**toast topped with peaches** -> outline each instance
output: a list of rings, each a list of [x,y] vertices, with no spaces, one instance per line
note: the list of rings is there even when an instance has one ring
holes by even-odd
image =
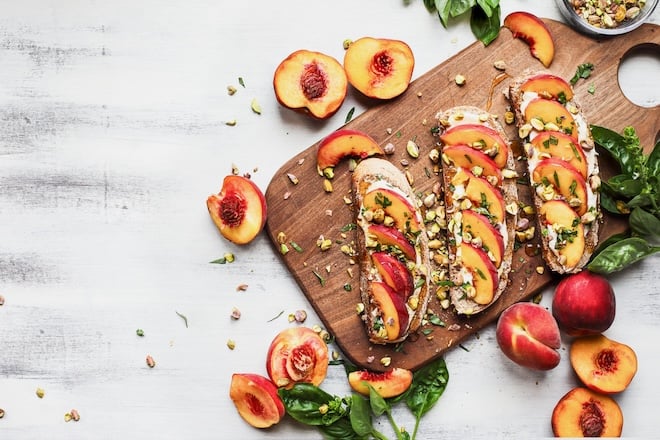
[[[360,268],[360,294],[364,309],[362,316],[370,342],[380,344],[397,343],[402,341],[419,328],[426,312],[430,291],[430,268],[428,239],[418,201],[403,172],[387,160],[378,158],[369,158],[361,161],[356,167],[352,176],[352,182],[357,230],[357,246]]]
[[[510,144],[501,126],[491,114],[479,108],[471,106],[458,106],[438,114],[442,167],[442,173],[447,221],[447,240],[449,255],[450,300],[457,313],[464,315],[476,314],[492,305],[501,295],[507,285],[512,262],[518,206],[517,196],[515,164]]]
[[[552,73],[525,71],[509,85],[509,99],[515,112],[518,132],[524,148],[543,248],[543,257],[550,269],[561,274],[579,272],[589,260],[598,242],[598,231],[601,218],[599,199],[600,176],[596,150],[587,121],[569,83]]]

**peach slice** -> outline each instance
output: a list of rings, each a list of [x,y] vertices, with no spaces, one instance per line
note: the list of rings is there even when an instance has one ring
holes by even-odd
[[[530,13],[521,11],[511,13],[504,18],[503,25],[511,31],[514,38],[519,38],[524,41],[529,45],[532,56],[538,59],[545,67],[549,67],[553,60],[555,51],[554,42],[551,32],[544,22],[538,17]]]
[[[483,178],[470,175],[465,190],[466,196],[473,204],[473,205],[486,211],[492,222],[498,224],[503,222],[506,214],[504,200],[500,191]]]
[[[410,204],[406,198],[396,192],[386,188],[380,188],[370,191],[364,195],[363,200],[364,209],[372,210],[383,209],[385,214],[393,218],[396,228],[405,233],[411,232],[416,234],[420,229],[420,222],[417,216],[415,208]]]
[[[466,145],[478,150],[485,152],[497,165],[502,170],[506,165],[508,154],[508,148],[507,144],[497,131],[487,126],[480,124],[460,124],[450,128],[440,136],[440,140],[446,145]]]
[[[502,184],[502,175],[499,166],[489,156],[466,145],[454,145],[443,147],[443,158],[456,167],[460,167],[472,172],[477,166],[481,172],[480,176],[491,176],[497,179],[497,185]]]
[[[319,142],[317,153],[317,166],[320,171],[336,166],[344,157],[356,157],[362,159],[376,155],[383,155],[384,151],[372,137],[365,133],[357,130],[349,129],[339,129],[328,135]]]
[[[344,60],[344,68],[350,84],[366,96],[379,99],[391,99],[403,93],[409,86],[415,63],[413,52],[407,44],[399,40],[367,37],[363,37],[351,43],[345,53]]]
[[[557,131],[543,131],[532,139],[531,143],[540,154],[544,154],[567,162],[577,170],[578,170],[585,180],[588,174],[588,165],[584,151],[579,143],[575,142],[574,138],[564,133]]]
[[[547,99],[539,97],[531,100],[525,109],[524,114],[525,120],[528,124],[534,118],[539,120],[546,124],[550,123],[556,125],[558,130],[572,136],[577,141],[577,131],[575,122],[573,117],[566,107],[557,101]]]
[[[496,230],[486,217],[472,210],[462,210],[462,231],[464,238],[466,233],[469,233],[472,238],[479,238],[481,241],[481,248],[488,253],[493,256],[495,266],[499,267],[503,258],[504,250],[504,243],[502,235]]]
[[[603,334],[577,337],[570,346],[570,362],[579,379],[591,390],[605,394],[612,394],[624,391],[634,378],[638,367],[636,354],[630,346],[608,338]]]
[[[374,372],[366,370],[359,370],[350,372],[348,376],[348,381],[352,390],[365,396],[370,396],[370,390],[369,385],[375,389],[381,397],[386,398],[395,397],[402,394],[411,387],[413,376],[412,370],[396,367],[384,372]]]
[[[371,297],[381,311],[381,316],[387,335],[387,340],[396,340],[404,332],[408,325],[409,319],[409,315],[404,301],[398,293],[397,293],[386,284],[381,282],[371,282],[369,286]]]
[[[488,304],[492,301],[499,282],[497,270],[492,262],[484,251],[463,241],[460,245],[461,259],[463,265],[468,271],[472,273],[474,286],[477,294],[471,299],[479,304]]]
[[[223,237],[236,244],[246,244],[252,241],[264,227],[267,219],[267,208],[265,196],[256,184],[246,177],[238,175],[228,175],[223,180],[221,190],[218,194],[210,195],[206,202],[209,215]]]
[[[279,64],[274,73],[273,83],[276,100],[284,107],[308,114],[318,119],[325,119],[330,117],[340,108],[346,96],[348,84],[347,77],[341,64],[334,58],[323,53],[306,50],[299,50],[292,53]]]
[[[269,376],[276,386],[290,389],[297,383],[310,383],[317,386],[325,379],[328,366],[328,348],[326,342],[315,332],[311,328],[303,327],[296,327],[283,330],[274,337],[268,349],[266,367]]]
[[[573,97],[573,91],[571,86],[561,77],[548,73],[541,73],[536,75],[535,75],[525,81],[520,88],[523,92],[529,91],[534,92],[545,98],[557,100],[561,102],[565,102],[570,101]]]
[[[267,428],[276,424],[281,420],[285,413],[285,408],[278,394],[277,387],[267,378],[257,374],[245,373],[236,373],[232,375],[229,392],[231,399],[235,405],[240,415],[247,423],[256,428]]]
[[[519,302],[508,307],[501,313],[496,325],[496,339],[501,350],[507,357],[519,365],[532,369],[544,371],[555,368],[560,363],[560,355],[557,350],[561,347],[561,341],[559,328],[551,313],[543,306],[530,302]]]
[[[539,161],[532,174],[532,180],[535,184],[552,185],[559,193],[580,216],[587,212],[587,192],[586,183],[579,172],[565,161],[554,158],[550,158]]]
[[[374,266],[380,275],[382,280],[406,301],[414,290],[414,283],[412,275],[408,270],[405,264],[395,257],[385,252],[374,252],[371,256]]]
[[[551,420],[552,429],[555,437],[579,438],[586,437],[621,437],[623,425],[623,414],[619,405],[612,397],[600,394],[583,387],[575,387],[562,397],[553,410]]]
[[[396,254],[401,253],[409,260],[416,261],[416,252],[414,247],[397,228],[377,224],[370,224],[367,231],[368,235],[379,243],[381,250],[386,250],[391,253]]]
[[[584,227],[580,222],[580,218],[566,202],[559,200],[552,200],[541,204],[540,214],[544,225],[553,225],[553,227],[559,227],[562,231],[558,234],[556,246],[560,246],[558,250],[559,255],[565,257],[566,260],[564,264],[567,268],[571,268],[575,267],[582,257],[585,248]]]

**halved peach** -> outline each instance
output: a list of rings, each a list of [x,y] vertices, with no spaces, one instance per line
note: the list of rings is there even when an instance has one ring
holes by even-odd
[[[636,354],[630,346],[611,339],[601,334],[575,338],[570,347],[570,362],[579,379],[589,388],[594,391],[605,394],[612,394],[624,391],[635,376],[638,367]]]
[[[562,102],[570,101],[573,97],[573,89],[564,79],[556,75],[548,73],[539,73],[526,80],[520,87],[523,92],[528,91],[538,93],[541,97],[558,100]]]
[[[398,294],[386,284],[381,282],[370,282],[369,287],[371,294],[370,296],[377,305],[381,312],[381,316],[387,335],[387,339],[393,341],[400,337],[403,331],[407,328],[409,320],[409,315],[404,301],[399,294]]]
[[[375,239],[380,245],[381,249],[387,249],[392,253],[400,252],[409,260],[416,261],[416,252],[414,247],[398,229],[379,224],[369,224],[367,232],[371,238]]]
[[[551,225],[555,228],[560,228],[562,231],[557,238],[555,246],[559,254],[566,259],[564,266],[571,268],[575,267],[582,257],[585,248],[584,227],[580,221],[580,217],[575,212],[567,203],[561,200],[553,200],[545,202],[541,206],[540,213],[542,221],[544,225]]]
[[[503,222],[506,214],[504,200],[500,191],[483,178],[472,175],[470,175],[465,190],[467,198],[471,201],[474,206],[485,210],[492,219],[492,222],[498,224]]]
[[[473,171],[476,167],[480,168],[481,176],[491,176],[495,178],[498,185],[502,183],[502,174],[498,165],[487,155],[466,145],[453,145],[443,147],[443,157],[452,164],[457,167],[463,168],[469,171]]]
[[[504,243],[502,235],[497,231],[486,217],[472,210],[468,209],[462,211],[462,231],[464,238],[466,233],[469,233],[472,238],[478,237],[481,241],[481,248],[485,251],[493,256],[493,261],[496,267],[500,267],[504,252]]]
[[[400,95],[408,88],[411,80],[415,62],[412,50],[407,44],[399,40],[367,37],[363,37],[351,43],[345,53],[344,60],[344,67],[349,83],[359,91],[368,97],[380,99],[390,99]]]
[[[544,154],[567,162],[577,170],[578,170],[584,179],[587,179],[588,170],[588,166],[585,154],[581,146],[577,143],[573,137],[558,131],[542,131],[530,141],[540,154]]]
[[[266,367],[268,375],[276,386],[290,389],[297,383],[310,383],[317,386],[326,378],[328,363],[328,346],[318,333],[307,327],[292,327],[280,331],[273,339],[269,347],[266,359]]]
[[[299,50],[292,53],[278,65],[274,73],[273,84],[276,98],[279,103],[285,107],[308,114],[319,119],[325,119],[333,115],[340,107],[346,96],[348,84],[347,77],[341,64],[334,58],[323,53],[306,50]]]
[[[559,130],[571,136],[575,139],[577,138],[577,128],[573,117],[566,107],[557,101],[552,100],[539,97],[531,100],[525,109],[524,113],[525,121],[528,123],[535,118],[541,121],[545,124],[551,123],[557,126]]]
[[[229,389],[230,397],[237,409],[241,417],[252,426],[256,428],[267,428],[279,422],[285,414],[285,408],[278,394],[277,387],[267,378],[257,374],[247,373],[234,373],[232,377]]]
[[[497,165],[502,170],[506,165],[509,149],[507,144],[497,131],[487,126],[480,124],[460,124],[450,128],[440,136],[440,140],[446,145],[466,145],[478,150],[486,152],[491,152],[494,154],[487,154]]]
[[[586,183],[581,174],[567,162],[560,159],[552,158],[541,160],[534,169],[532,175],[532,180],[535,184],[552,185],[559,193],[580,216],[587,212],[587,192]]]
[[[333,132],[324,138],[319,143],[317,153],[317,165],[319,170],[322,171],[330,167],[335,167],[343,158],[351,156],[362,159],[376,155],[383,155],[384,151],[372,137],[362,131],[350,129],[340,129]]]
[[[612,397],[598,393],[583,387],[575,387],[562,397],[553,410],[551,418],[551,425],[555,437],[579,438],[586,437],[621,437],[623,425],[623,414],[619,405]]]
[[[367,192],[363,198],[363,202],[364,208],[370,210],[383,209],[386,215],[392,217],[397,228],[405,233],[410,232],[415,233],[420,230],[420,222],[416,214],[416,209],[410,204],[406,198],[394,191],[384,188],[380,188]]]
[[[519,38],[524,41],[529,45],[532,56],[538,59],[545,67],[549,67],[553,60],[555,51],[553,38],[549,29],[541,19],[530,13],[522,11],[513,12],[506,16],[503,22],[504,26],[510,30],[514,38]]]
[[[348,376],[348,381],[352,390],[365,396],[370,396],[370,391],[369,385],[375,389],[381,397],[386,398],[395,397],[405,392],[411,386],[413,377],[412,371],[402,368],[396,367],[384,372],[374,372],[367,370],[358,370],[350,372]]]
[[[406,301],[414,290],[414,283],[412,275],[404,263],[390,254],[385,252],[374,252],[371,256],[372,261],[374,266],[380,275],[382,280]]]
[[[246,244],[252,241],[264,227],[267,217],[267,208],[265,196],[256,184],[247,177],[232,174],[225,177],[220,192],[209,196],[206,202],[209,215],[223,237],[236,244]]]
[[[499,281],[497,270],[492,262],[484,251],[463,241],[460,246],[461,260],[463,265],[473,276],[473,283],[477,294],[472,299],[479,304],[488,304],[493,301],[494,295],[498,285]]]

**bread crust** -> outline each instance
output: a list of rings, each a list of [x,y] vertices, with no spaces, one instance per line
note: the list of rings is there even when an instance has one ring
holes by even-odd
[[[458,106],[445,110],[437,115],[441,126],[445,129],[465,123],[478,123],[495,130],[507,144],[508,152],[504,169],[511,171],[502,181],[498,188],[503,198],[505,207],[504,230],[500,232],[504,240],[504,251],[498,273],[498,284],[492,300],[485,304],[478,303],[468,296],[462,286],[461,262],[457,255],[456,245],[451,243],[452,231],[448,231],[449,267],[450,279],[453,285],[449,289],[450,299],[457,313],[464,315],[472,315],[483,311],[495,303],[507,287],[512,264],[515,236],[515,228],[517,220],[517,188],[515,180],[515,162],[509,141],[501,126],[491,114],[476,106]],[[444,190],[447,215],[447,220],[451,227],[451,217],[458,208],[450,190],[452,179],[456,173],[455,167],[443,158],[442,165],[442,181]]]
[[[600,172],[594,142],[580,104],[574,93],[572,98],[563,105],[567,108],[571,107],[576,116],[575,122],[579,127],[578,133],[580,145],[584,151],[589,170],[586,180],[586,186],[592,195],[595,205],[594,220],[586,223],[584,236],[585,240],[584,252],[577,263],[571,267],[565,265],[558,254],[553,251],[552,235],[544,233],[545,223],[540,214],[542,205],[546,201],[532,188],[533,199],[542,243],[542,255],[546,264],[551,270],[560,274],[567,274],[580,272],[588,262],[598,244],[598,235],[602,216],[600,208]],[[526,81],[539,74],[547,74],[554,75],[549,71],[527,69],[511,81],[508,92],[508,97],[515,114],[516,123],[527,159],[528,172],[531,180],[534,165],[531,160],[534,153],[533,148],[530,144],[530,137],[534,132],[533,128],[529,135],[524,135],[530,126],[524,127],[526,123],[523,108],[525,96],[521,88]]]
[[[385,159],[377,158],[369,158],[361,161],[356,167],[352,176],[352,183],[357,229],[357,251],[360,269],[359,288],[364,311],[362,315],[368,337],[372,343],[381,344],[397,343],[404,340],[421,326],[430,297],[430,277],[431,269],[429,255],[428,240],[417,198],[402,171]],[[365,195],[373,185],[398,190],[414,208],[420,231],[413,236],[406,234],[410,238],[416,252],[416,259],[412,273],[416,288],[405,305],[409,318],[408,323],[402,328],[398,337],[390,338],[377,330],[383,325],[377,321],[382,318],[379,305],[374,299],[371,285],[372,281],[380,281],[371,256],[375,249],[369,243],[367,228],[373,224],[378,224],[366,214],[364,206]]]

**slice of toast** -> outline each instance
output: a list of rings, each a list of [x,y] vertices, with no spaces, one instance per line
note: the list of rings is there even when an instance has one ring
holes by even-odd
[[[430,267],[428,241],[418,199],[415,195],[403,172],[387,160],[376,158],[370,158],[361,161],[355,168],[352,178],[356,223],[358,228],[356,241],[360,268],[360,293],[364,310],[362,316],[370,342],[380,344],[397,343],[402,341],[419,328],[426,311],[430,295]]]
[[[449,290],[450,298],[456,312],[462,315],[471,315],[481,312],[497,301],[508,284],[512,262],[518,209],[515,164],[510,144],[501,126],[491,114],[479,108],[471,106],[458,106],[437,114],[440,130],[439,137],[442,154],[442,178],[444,190],[448,230],[449,274],[452,285]]]
[[[526,70],[511,82],[508,93],[509,100],[515,113],[519,136],[524,147],[542,244],[542,252],[545,262],[551,270],[561,274],[579,272],[587,263],[597,245],[599,225],[602,217],[599,204],[600,177],[597,156],[588,123],[569,83],[550,72]]]

